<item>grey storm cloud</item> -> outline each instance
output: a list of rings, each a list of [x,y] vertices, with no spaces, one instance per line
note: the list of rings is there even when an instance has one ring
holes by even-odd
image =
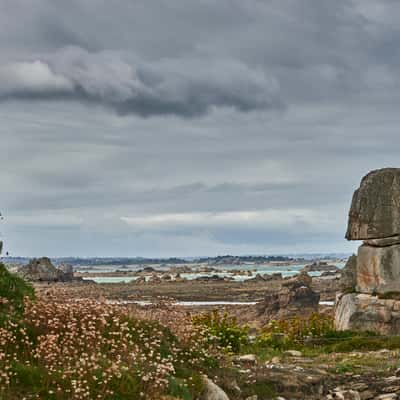
[[[221,60],[211,61],[199,59],[173,60],[163,60],[151,63],[129,62],[133,55],[124,58],[121,54],[109,52],[90,53],[78,47],[69,47],[37,60],[13,62],[0,66],[0,100],[45,100],[75,100],[101,104],[109,107],[121,114],[136,114],[144,116],[172,114],[185,117],[198,116],[206,113],[213,107],[230,107],[244,112],[282,107],[282,102],[280,98],[278,81],[261,70],[254,69],[234,60]]]

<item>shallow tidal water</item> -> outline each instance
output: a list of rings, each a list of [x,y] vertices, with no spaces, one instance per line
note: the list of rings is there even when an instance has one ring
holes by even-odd
[[[297,275],[305,265],[305,264],[283,266],[276,266],[254,265],[247,264],[243,265],[226,265],[219,267],[213,267],[222,271],[220,272],[216,272],[206,273],[202,272],[182,273],[180,277],[192,280],[202,276],[209,277],[216,275],[223,277],[233,277],[234,280],[239,281],[243,281],[254,278],[258,274],[266,274],[281,273],[283,277],[289,277]],[[97,283],[129,283],[139,278],[137,277],[111,276],[107,276],[105,277],[88,277],[83,279],[91,280]],[[90,272],[114,272],[122,267],[118,266],[114,268],[109,267],[102,269],[90,270]],[[239,270],[253,271],[251,276],[243,275],[234,275],[232,271]],[[321,272],[309,272],[309,276],[320,276]],[[344,263],[333,263],[339,268],[344,268]],[[135,269],[125,269],[128,271],[138,270],[137,265]]]

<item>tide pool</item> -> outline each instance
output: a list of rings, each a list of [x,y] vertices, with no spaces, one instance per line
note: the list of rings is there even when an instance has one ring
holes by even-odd
[[[109,276],[105,277],[83,277],[83,280],[89,280],[93,281],[97,283],[129,283],[139,278],[137,277],[122,277],[114,276],[116,277],[110,276],[112,277]]]

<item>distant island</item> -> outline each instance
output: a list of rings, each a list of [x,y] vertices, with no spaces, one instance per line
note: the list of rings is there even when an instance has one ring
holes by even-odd
[[[343,259],[348,257],[348,254],[306,254],[297,256],[281,255],[224,255],[212,257],[181,257],[159,258],[133,257],[58,257],[51,258],[54,264],[69,264],[75,266],[105,266],[157,264],[162,265],[193,264],[226,265],[255,264],[263,264],[284,263],[288,264],[297,263],[303,263],[315,259],[323,260],[324,259]],[[32,257],[3,257],[3,261],[8,264],[23,264],[28,262]]]

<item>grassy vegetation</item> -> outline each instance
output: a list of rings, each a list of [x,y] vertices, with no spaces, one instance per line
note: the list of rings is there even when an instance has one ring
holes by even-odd
[[[253,342],[248,344],[241,349],[243,354],[248,353],[257,354],[260,360],[264,361],[272,359],[274,357],[282,357],[287,350],[298,350],[302,352],[304,356],[313,357],[317,357],[321,355],[337,353],[370,352],[382,350],[400,350],[400,336],[384,336],[371,332],[349,331],[335,331],[333,324],[333,318],[319,314],[313,314],[307,318],[297,318],[281,321],[273,321],[266,327],[262,331]]]
[[[284,321],[273,321],[254,338],[249,338],[249,327],[240,325],[236,319],[216,311],[193,317],[172,307],[167,309],[135,309],[92,300],[73,300],[57,291],[56,296],[46,295],[35,299],[32,287],[10,273],[0,263],[0,400],[28,399],[63,400],[94,399],[103,400],[146,399],[172,399],[195,400],[203,387],[202,374],[207,374],[227,391],[231,399],[239,398],[229,383],[236,381],[240,387],[242,397],[257,394],[260,399],[274,399],[274,387],[262,373],[258,374],[257,365],[252,369],[251,374],[242,374],[232,363],[231,354],[256,354],[259,365],[275,357],[285,360],[285,350],[300,350],[305,357],[315,358],[317,366],[326,362],[333,374],[360,372],[366,367],[376,372],[383,368],[396,368],[398,356],[390,358],[388,362],[366,353],[360,358],[355,352],[387,349],[399,354],[400,336],[386,337],[370,333],[350,332],[339,332],[334,329],[332,318],[318,314]]]
[[[59,302],[39,299],[35,302],[27,302],[20,320],[4,320],[0,330],[0,398],[5,399],[28,398],[49,399],[96,399],[159,398],[164,394],[178,395],[182,398],[192,399],[201,385],[200,373],[212,371],[219,364],[217,349],[208,344],[200,331],[193,331],[185,337],[177,337],[167,328],[153,321],[134,319],[124,310],[104,304],[89,301]]]
[[[21,312],[23,308],[23,301],[26,297],[30,298],[34,298],[34,291],[31,285],[27,283],[22,279],[15,275],[10,273],[1,262],[0,265],[0,314],[4,315],[7,313],[8,315],[13,314],[17,312]]]
[[[4,400],[19,399],[42,399],[53,400],[76,399],[111,399],[115,400],[133,398],[160,399],[164,396],[192,400],[202,389],[202,373],[213,373],[223,364],[225,353],[200,326],[194,326],[190,318],[174,320],[175,326],[168,326],[154,320],[151,315],[134,316],[129,309],[89,300],[76,301],[60,297],[50,297],[34,299],[32,288],[23,281],[11,274],[1,265],[0,272],[0,398]]]

